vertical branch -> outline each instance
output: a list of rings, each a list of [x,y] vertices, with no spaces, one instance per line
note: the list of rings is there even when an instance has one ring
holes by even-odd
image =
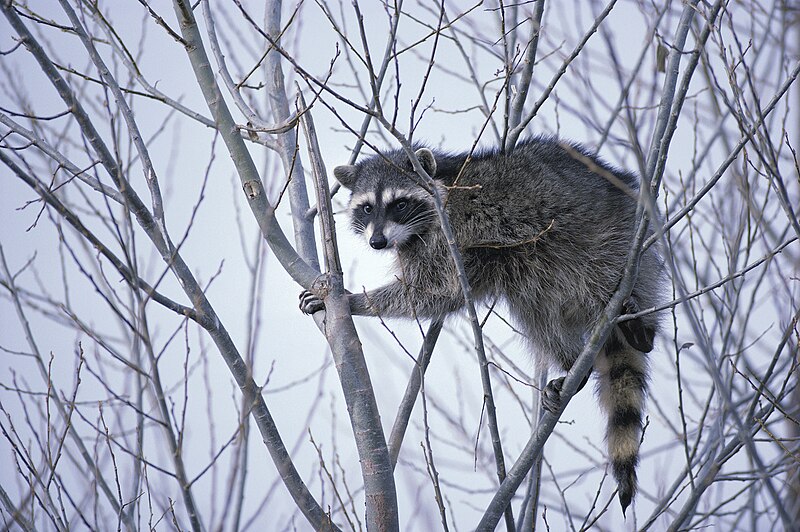
[[[397,499],[392,467],[368,370],[359,339],[352,320],[347,294],[344,289],[342,268],[339,258],[329,189],[310,112],[305,109],[305,103],[300,95],[299,100],[301,118],[308,147],[323,238],[323,252],[328,279],[327,293],[324,299],[325,305],[324,331],[335,361],[344,394],[360,460],[367,504],[366,521],[368,530],[399,530]]]
[[[444,532],[449,532],[446,514],[445,501],[439,480],[439,473],[434,462],[433,451],[430,439],[430,428],[428,414],[428,409],[424,375],[421,375],[421,391],[423,415],[424,435],[424,441],[421,445],[425,458],[428,475],[433,485],[434,491],[434,497],[438,507],[442,527]]]
[[[789,413],[795,422],[789,424],[791,437],[796,441],[800,441],[800,423],[796,422],[800,417],[800,336],[797,337],[797,344],[794,352],[793,371],[794,388],[790,395],[790,408]],[[789,486],[787,491],[786,502],[790,517],[792,526],[796,527],[800,527],[800,463],[796,460],[791,463],[787,474]],[[795,452],[799,448],[795,445]]]
[[[394,3],[394,12],[384,53],[380,68],[376,76],[375,85],[378,91],[380,91],[390,64],[393,58],[397,60],[394,51],[397,40],[397,33],[402,12],[403,0],[396,0]],[[359,154],[364,145],[364,140],[372,120],[377,105],[371,99],[368,106],[369,111],[365,114],[357,133],[357,139],[350,156],[348,164],[355,164]],[[310,208],[306,215],[309,219],[315,216],[317,212],[316,206]],[[331,189],[331,195],[335,195],[341,187],[340,183],[336,182]]]
[[[543,457],[543,453],[540,453],[536,459],[529,473],[528,484],[524,500],[521,506],[518,519],[517,532],[521,532],[535,529],[535,525],[537,516],[541,491],[541,477]],[[534,411],[537,424],[541,422],[544,411],[541,402],[541,390],[544,390],[548,381],[548,372],[546,368],[537,368],[536,375],[536,381],[538,384],[538,389],[533,391],[533,399],[535,403]]]
[[[173,5],[179,20],[182,34],[186,44],[186,51],[203,95],[232,159],[247,198],[249,206],[262,232],[276,257],[289,274],[302,286],[310,287],[319,274],[317,270],[299,256],[280,228],[274,215],[275,208],[268,201],[259,175],[216,82],[190,5],[183,0],[174,0]]]
[[[662,89],[657,117],[646,160],[645,172],[642,178],[645,185],[649,187],[654,183],[657,165],[662,162],[666,160],[669,141],[676,126],[678,115],[672,114],[675,95],[681,61],[684,55],[683,48],[700,0],[688,0],[681,15],[668,60],[666,74]],[[688,82],[694,68],[686,70],[689,78],[685,78],[685,85],[688,89]],[[699,56],[699,48],[696,52]]]
[[[524,66],[516,86],[517,91],[511,103],[511,109],[508,123],[509,129],[513,129],[519,125],[527,98],[531,83],[538,49],[539,38],[541,31],[542,22],[545,0],[537,0],[535,4],[533,13],[529,20],[531,26],[530,30],[530,34],[523,61]],[[510,150],[513,146],[505,145],[506,150]]]
[[[208,29],[209,44],[218,66],[218,70],[223,81],[237,108],[247,118],[248,126],[252,126],[252,131],[276,134],[286,133],[294,129],[298,118],[294,115],[288,116],[281,124],[271,124],[262,119],[245,101],[241,94],[241,85],[234,82],[226,64],[225,56],[218,41],[214,17],[211,12],[209,2],[205,0],[201,3],[204,19]]]
[[[261,330],[263,302],[262,296],[265,292],[264,285],[267,254],[267,248],[262,238],[258,234],[254,247],[253,264],[249,265],[252,282],[249,292],[251,294],[247,314],[247,324],[248,328],[246,354],[246,360],[250,368],[254,366],[256,353]],[[247,491],[246,483],[250,461],[249,445],[251,430],[249,421],[248,406],[242,397],[240,424],[239,429],[240,433],[239,440],[237,462],[233,469],[228,488],[229,496],[233,498],[233,512],[228,516],[233,530],[240,530],[242,514]]]
[[[294,238],[299,256],[309,264],[313,270],[319,271],[313,222],[304,215],[309,209],[309,202],[302,162],[298,156],[297,135],[296,129],[292,129],[277,136],[280,157],[289,179],[288,190],[294,230]],[[266,54],[265,62],[267,85],[267,92],[271,109],[276,121],[283,122],[289,119],[290,113],[280,53],[273,49]],[[266,3],[265,22],[265,31],[271,38],[269,47],[280,47],[282,0],[270,0]]]
[[[397,0],[394,4],[394,11],[388,37],[380,67],[375,77],[375,89],[379,92],[381,88],[392,59],[397,60],[394,52],[394,48],[397,41],[397,33],[402,12],[403,0]],[[364,116],[356,143],[353,148],[348,164],[355,164],[359,153],[364,144],[364,138],[373,117],[371,113],[364,114]],[[376,111],[375,101],[371,101],[368,107],[371,111]],[[332,191],[334,194],[341,184],[336,183]]]
[[[503,104],[503,135],[501,143],[501,150],[505,150],[508,138],[508,133],[511,128],[510,122],[512,97],[512,79],[514,71],[514,52],[510,49],[509,40],[509,33],[506,22],[506,8],[502,0],[499,0],[499,7],[497,10],[499,15],[500,29],[500,40],[503,46],[503,52],[502,56],[503,60],[504,81],[502,89],[504,93]],[[516,14],[516,4],[513,3],[512,12]],[[513,28],[510,33],[515,34]]]
[[[791,518],[795,527],[800,527],[800,461],[795,460],[791,465],[788,472],[789,487],[787,499]],[[800,330],[795,322],[796,345],[793,372],[794,388],[790,396],[790,411],[794,420],[800,420]],[[795,11],[794,18],[791,22],[790,32],[794,32],[795,38],[800,40],[800,13]],[[790,434],[796,442],[800,442],[800,421],[790,424]],[[795,87],[795,105],[800,106],[800,88]],[[800,121],[795,123],[795,139],[800,139]],[[800,177],[800,165],[793,150],[795,166]],[[794,447],[796,453],[800,445]],[[790,9],[787,4],[786,11]]]
[[[429,363],[445,319],[437,319],[432,321],[426,334],[421,348],[399,407],[389,438],[389,451],[392,467],[396,467],[400,451],[405,434],[416,399],[419,393],[423,377]]]
[[[599,26],[612,10],[615,5],[617,0],[611,0],[606,7],[595,20],[592,26],[586,33],[582,39],[575,48],[569,57],[565,59],[560,68],[553,77],[551,81],[529,112],[521,119],[517,125],[510,130],[504,144],[506,148],[515,146],[521,134],[547,100],[558,82],[566,72],[568,67],[574,59],[578,56],[585,46],[589,39],[597,30]]]
[[[422,118],[423,111],[417,119],[416,112],[419,105],[421,103],[424,92],[428,84],[429,77],[434,66],[445,13],[445,8],[444,1],[442,0],[440,6],[439,15],[436,28],[434,32],[434,40],[431,51],[430,57],[421,81],[419,91],[416,97],[412,101],[411,109],[409,115],[409,134],[408,136],[409,142],[413,141],[413,136],[416,125]]]

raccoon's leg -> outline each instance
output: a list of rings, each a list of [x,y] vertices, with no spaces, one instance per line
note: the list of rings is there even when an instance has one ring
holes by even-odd
[[[565,378],[566,377],[559,377],[548,382],[548,383],[542,393],[542,406],[548,411],[552,413],[556,413],[560,411],[562,404],[561,392]],[[579,385],[575,393],[579,392],[584,388],[588,381],[591,374],[591,371]]]
[[[348,294],[348,301],[350,306],[351,314],[356,315],[368,316],[420,318],[431,319],[454,312],[463,306],[463,297],[460,291],[436,290],[430,287],[427,291],[415,290],[399,280],[386,286],[364,293]],[[324,309],[324,303],[314,292],[306,291],[301,292],[299,306],[302,312],[311,314]]]
[[[598,374],[598,391],[600,403],[608,415],[607,438],[608,451],[613,473],[618,485],[619,500],[624,514],[636,493],[637,488],[636,469],[639,458],[639,450],[643,428],[642,424],[649,369],[645,354],[628,345],[619,334],[614,332],[603,350],[596,359],[595,368]]]
[[[569,319],[560,313],[555,313],[550,310],[559,307],[558,300],[544,300],[541,291],[534,287],[508,296],[507,302],[514,321],[528,341],[532,351],[543,364],[561,367],[566,373],[572,367],[583,346],[583,331],[582,320]],[[542,391],[541,404],[548,412],[557,413],[562,407],[561,392],[565,378],[560,377],[550,381]],[[575,393],[583,389],[589,378],[590,372],[579,385]],[[527,297],[526,294],[537,294],[535,299]]]
[[[642,318],[637,318],[619,323],[618,327],[625,337],[626,340],[630,346],[639,351],[647,353],[653,350],[655,334],[655,329],[647,326]],[[635,298],[631,296],[623,302],[623,312],[627,314],[635,314],[641,310]]]

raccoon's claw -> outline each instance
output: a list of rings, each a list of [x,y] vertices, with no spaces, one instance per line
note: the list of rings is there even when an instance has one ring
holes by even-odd
[[[547,384],[542,394],[542,406],[548,411],[552,413],[558,413],[562,407],[562,403],[561,392],[565,378],[565,376],[552,380]],[[587,375],[579,385],[575,393],[580,392],[585,386],[589,379],[589,375]]]
[[[321,310],[324,310],[324,302],[317,295],[310,291],[305,290],[300,293],[299,300],[300,298],[299,307],[304,314],[310,315]]]
[[[638,318],[626,321],[617,324],[629,345],[640,352],[648,353],[653,350],[654,344],[655,330],[645,325],[642,319]],[[627,314],[634,314],[640,311],[640,307],[633,298],[628,298],[623,303],[623,311]]]
[[[554,379],[548,382],[542,394],[542,406],[548,411],[552,413],[558,413],[561,408],[561,391],[565,378],[561,376],[560,378]]]

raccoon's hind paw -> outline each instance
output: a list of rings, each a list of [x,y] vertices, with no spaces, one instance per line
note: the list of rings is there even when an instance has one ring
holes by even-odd
[[[646,326],[640,317],[617,324],[629,345],[640,352],[648,353],[653,350],[654,344],[655,330]],[[634,314],[640,311],[639,306],[633,298],[627,298],[623,304],[623,311],[627,314]]]
[[[542,393],[542,405],[544,409],[554,414],[559,412],[561,408],[561,391],[565,378],[563,377],[562,377],[549,381]]]
[[[305,290],[300,293],[299,300],[300,298],[299,307],[304,314],[310,315],[321,310],[324,310],[324,302],[317,295],[310,291]]]
[[[565,377],[561,377],[552,380],[547,384],[542,394],[542,406],[548,411],[552,413],[558,413],[562,407],[561,389],[562,390]],[[591,371],[579,385],[575,393],[576,394],[584,388],[588,381]]]

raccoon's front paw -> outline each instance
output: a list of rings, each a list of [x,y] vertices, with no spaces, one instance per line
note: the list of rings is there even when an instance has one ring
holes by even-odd
[[[565,378],[565,376],[549,381],[542,394],[542,406],[548,411],[552,413],[558,413],[561,408],[561,392]]]
[[[321,310],[324,310],[324,301],[311,291],[305,290],[300,293],[299,300],[300,298],[299,307],[304,314],[310,315]]]

